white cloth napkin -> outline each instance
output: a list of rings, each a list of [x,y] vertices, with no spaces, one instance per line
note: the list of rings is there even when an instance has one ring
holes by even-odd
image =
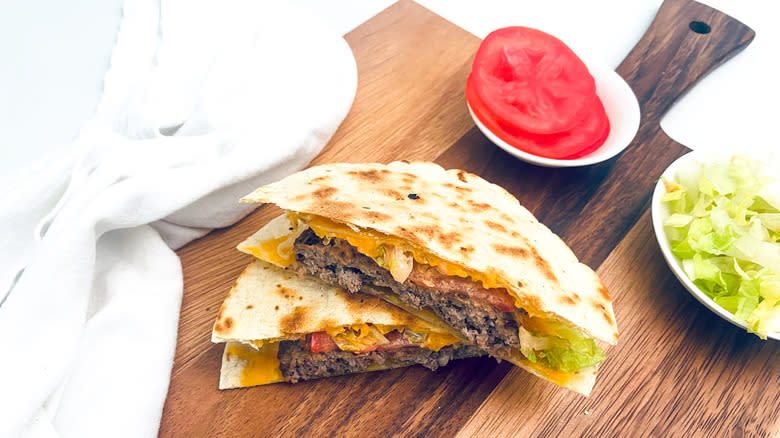
[[[215,228],[230,225],[248,213],[250,207],[236,201],[256,187],[302,168],[322,149],[346,115],[356,92],[357,74],[354,58],[344,40],[303,12],[284,4],[248,1],[125,0],[123,20],[104,85],[104,93],[95,117],[84,127],[68,155],[48,159],[3,179],[0,207],[0,437],[35,436],[86,437],[151,437],[157,433],[172,366],[182,291],[181,265],[173,250]]]

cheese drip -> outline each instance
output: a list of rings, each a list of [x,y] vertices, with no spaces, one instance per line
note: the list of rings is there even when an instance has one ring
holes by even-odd
[[[460,339],[454,336],[447,333],[428,333],[425,340],[422,345],[422,347],[430,350],[437,351],[444,347],[452,345],[460,341]]]
[[[294,241],[308,228],[292,216],[288,216],[289,228],[286,232],[281,235],[262,242],[256,246],[247,246],[240,249],[248,252],[259,259],[276,265],[282,267],[289,267],[295,260]]]
[[[286,381],[279,368],[278,352],[279,344],[276,342],[264,344],[258,349],[238,344],[230,344],[227,348],[226,355],[229,360],[240,360],[244,362],[244,367],[241,374],[240,381],[242,387],[261,385]]]

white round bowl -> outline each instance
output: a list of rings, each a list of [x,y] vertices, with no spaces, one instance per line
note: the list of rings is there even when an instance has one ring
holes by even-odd
[[[543,157],[523,151],[510,145],[486,128],[473,112],[471,106],[468,105],[469,112],[476,125],[492,142],[512,155],[524,161],[544,167],[577,167],[590,165],[606,161],[623,151],[633,139],[638,129],[640,120],[640,111],[638,102],[630,86],[613,70],[604,66],[588,64],[588,68],[596,83],[596,91],[603,104],[610,123],[610,132],[604,144],[594,151],[587,155],[576,159],[556,159]]]
[[[692,282],[684,271],[681,261],[672,253],[670,243],[666,236],[663,223],[669,217],[669,210],[667,204],[661,202],[661,198],[665,192],[663,181],[660,177],[652,195],[651,209],[652,223],[655,235],[664,258],[673,273],[694,298],[720,317],[743,329],[748,330],[745,323],[735,320],[733,315],[718,305]],[[692,151],[677,159],[661,175],[668,180],[676,179],[677,172],[680,168],[693,162],[708,163],[721,162],[737,154],[748,155],[742,152],[736,153],[730,153],[707,151]],[[780,332],[767,333],[768,338],[780,340]]]

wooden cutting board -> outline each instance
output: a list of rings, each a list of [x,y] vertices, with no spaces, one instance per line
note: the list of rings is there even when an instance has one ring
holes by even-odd
[[[251,258],[233,247],[280,212],[266,205],[231,228],[214,232],[179,251],[184,271],[184,291],[176,356],[160,431],[160,436],[466,436],[774,436],[780,433],[780,343],[761,340],[719,319],[693,299],[681,286],[664,263],[651,230],[648,211],[651,188],[664,168],[688,149],[665,136],[658,121],[675,100],[707,72],[749,44],[754,34],[748,27],[708,7],[684,0],[665,1],[651,27],[617,70],[630,83],[641,103],[643,122],[635,140],[626,152],[605,164],[580,169],[547,169],[521,163],[487,141],[468,116],[464,96],[465,83],[479,39],[410,1],[400,1],[345,36],[356,57],[360,79],[353,110],[315,163],[430,159],[448,168],[464,168],[506,188],[573,248],[582,261],[597,270],[610,291],[621,335],[618,345],[609,349],[592,395],[587,399],[488,358],[462,360],[436,372],[417,367],[339,377],[293,385],[285,384],[226,391],[217,391],[222,345],[210,344],[210,331],[223,297]],[[692,31],[692,20],[709,25],[709,34]]]

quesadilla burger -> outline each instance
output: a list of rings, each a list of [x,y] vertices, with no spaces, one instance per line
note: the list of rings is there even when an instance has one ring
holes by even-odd
[[[376,297],[360,293],[350,294],[338,287],[327,285],[318,280],[297,275],[260,260],[248,266],[235,283],[220,310],[212,332],[212,342],[225,342],[219,387],[223,389],[260,385],[278,382],[292,382],[359,372],[379,370],[419,364],[434,370],[454,359],[486,354],[451,333],[449,327],[436,327]]]
[[[310,168],[258,189],[244,198],[242,202],[274,203],[286,211],[287,223],[274,223],[240,245],[239,249],[292,271],[314,276],[353,293],[362,291],[377,296],[414,314],[431,312],[460,335],[495,358],[504,359],[536,375],[587,396],[594,384],[597,366],[606,356],[595,340],[616,344],[618,332],[608,291],[591,268],[581,264],[567,245],[532,215],[507,191],[463,170],[445,170],[434,163],[405,161],[388,164],[330,164]]]

